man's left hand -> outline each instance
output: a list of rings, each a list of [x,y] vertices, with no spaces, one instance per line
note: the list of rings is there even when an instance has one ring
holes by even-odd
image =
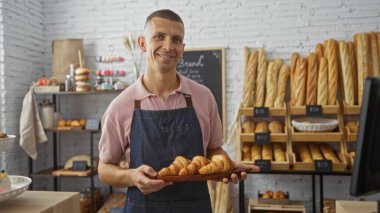
[[[236,184],[240,181],[238,180],[245,180],[247,177],[247,172],[259,172],[260,170],[261,169],[257,166],[253,165],[249,165],[241,163],[234,163],[235,165],[235,170],[234,168],[233,172],[240,172],[240,179],[236,173],[232,173],[230,178],[223,178],[223,182],[227,184],[231,182],[235,184]]]

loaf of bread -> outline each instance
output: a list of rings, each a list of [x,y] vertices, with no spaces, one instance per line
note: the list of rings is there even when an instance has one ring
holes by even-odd
[[[251,159],[251,147],[250,143],[244,143],[242,149],[242,160],[245,161],[250,161]]]
[[[255,96],[256,78],[258,62],[258,54],[257,50],[253,49],[251,55],[250,53],[249,59],[247,62],[246,68],[244,76],[243,96],[243,100],[242,103],[243,107],[253,107]]]
[[[285,162],[286,160],[285,152],[282,145],[279,143],[275,143],[273,144],[274,150],[274,158],[276,162]]]
[[[327,61],[323,56],[320,60],[318,75],[318,87],[317,104],[320,105],[327,105],[328,103],[328,86],[327,88],[328,82],[328,68]]]
[[[320,152],[319,148],[317,144],[311,143],[309,146],[310,151],[312,159],[315,160],[324,160],[324,159],[321,152]]]
[[[255,95],[256,95],[254,106],[257,107],[262,107],[264,106],[265,90],[266,76],[267,68],[267,64],[266,53],[264,49],[260,49],[258,55],[258,65],[257,74]]]
[[[283,64],[279,72],[278,79],[278,85],[277,96],[275,100],[274,107],[276,108],[280,108],[284,107],[285,98],[286,94],[286,89],[288,80],[290,73],[290,69],[289,65],[285,64]]]
[[[283,61],[282,59],[277,59],[274,61],[269,63],[268,68],[266,82],[266,95],[264,107],[274,107],[274,103],[277,95],[278,85],[278,75],[281,65],[282,67]]]
[[[189,165],[191,161],[182,156],[177,156],[173,162],[172,164],[167,167],[162,168],[159,172],[158,172],[160,176],[164,176],[179,175],[179,173],[181,170]]]
[[[358,73],[358,101],[359,105],[362,105],[362,99],[364,88],[364,82],[367,77],[371,75],[371,68],[372,68],[370,60],[371,60],[370,53],[371,55],[370,49],[370,45],[369,38],[368,34],[364,33],[354,34],[354,38],[356,53]]]
[[[262,146],[258,144],[253,144],[251,147],[251,160],[253,161],[257,160],[261,160],[262,158]]]
[[[358,105],[358,71],[356,63],[355,48],[354,42],[347,42],[349,57],[349,63],[350,68],[353,72],[352,73],[353,82],[354,94],[354,104],[357,105]]]
[[[339,40],[339,51],[341,67],[341,74],[343,82],[342,81],[343,89],[343,99],[347,106],[353,106],[354,104],[354,90],[352,72],[353,74],[354,70],[351,70],[351,67],[349,59],[348,46],[342,39],[340,42]]]
[[[272,145],[270,144],[266,144],[262,145],[262,159],[264,160],[268,160],[272,161],[273,159],[273,152]]]
[[[196,156],[192,159],[191,163],[182,169],[180,170],[179,175],[181,176],[194,175],[199,173],[199,169],[203,167],[204,166],[208,165],[210,162],[210,160],[209,160],[203,156]]]
[[[296,75],[295,82],[296,86],[295,91],[295,97],[296,101],[295,106],[301,106],[305,105],[305,100],[307,73],[307,60],[303,58],[299,58],[297,61],[296,70]]]
[[[331,160],[333,164],[334,163],[338,163],[340,162],[331,146],[327,144],[320,144],[320,149],[323,155],[326,160]]]
[[[358,131],[359,125],[357,121],[349,121],[347,122],[346,122],[345,126],[348,128],[351,133],[358,133]]]
[[[375,32],[370,32],[369,35],[370,45],[371,53],[372,71],[372,75],[375,76],[380,76],[380,71],[379,56],[377,40],[377,37]]]
[[[255,129],[255,133],[268,133],[269,129],[268,124],[266,121],[262,121],[258,122]]]
[[[290,65],[290,83],[291,101],[291,105],[296,105],[296,72],[297,62],[300,57],[298,53],[293,53],[291,54]]]
[[[318,64],[316,56],[314,53],[310,53],[308,57],[307,76],[306,96],[306,105],[316,105],[317,103],[317,94],[318,90],[317,86],[318,82]]]
[[[298,144],[297,145],[298,149],[300,158],[302,162],[307,163],[309,163],[313,162],[310,152],[306,144],[302,143]]]
[[[339,71],[338,62],[338,57],[337,44],[335,40],[331,39],[327,41],[327,55],[324,56],[326,57],[328,64],[328,105],[335,105],[336,103],[337,94],[338,80],[338,69]]]
[[[213,155],[211,159],[211,163],[200,168],[198,173],[203,175],[206,174],[211,174],[228,172],[232,171],[234,168],[233,162],[229,158],[228,156],[221,154],[217,154],[219,155]]]
[[[324,54],[323,45],[320,43],[319,42],[316,46],[315,53],[316,56],[318,61],[320,60],[320,58],[324,57],[324,56],[323,52]]]
[[[277,120],[274,120],[270,122],[268,126],[269,128],[269,132],[272,133],[284,133],[284,127],[283,123]]]
[[[243,122],[242,125],[242,133],[253,133],[255,129],[255,125],[254,122],[250,120],[247,120]]]

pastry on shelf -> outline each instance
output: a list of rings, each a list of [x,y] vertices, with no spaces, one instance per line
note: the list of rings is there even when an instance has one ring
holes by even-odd
[[[358,133],[359,123],[356,121],[350,121],[346,122],[345,126],[350,130],[350,133]]]
[[[268,123],[265,121],[262,121],[258,122],[255,129],[255,133],[268,133],[269,131]]]
[[[7,134],[3,132],[0,132],[0,138],[7,138]]]
[[[1,170],[0,173],[0,194],[3,193],[7,192],[11,190],[11,183],[9,178],[5,170]]]
[[[254,122],[250,120],[246,120],[242,125],[242,133],[253,133],[255,128],[255,126]]]
[[[284,133],[284,127],[283,123],[277,120],[273,120],[275,121],[271,121],[268,126],[269,128],[269,132],[272,133]]]

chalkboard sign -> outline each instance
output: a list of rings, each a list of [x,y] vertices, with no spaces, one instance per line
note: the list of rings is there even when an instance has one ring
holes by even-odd
[[[177,66],[177,71],[183,75],[209,88],[213,94],[215,98],[218,108],[219,114],[221,118],[223,127],[223,136],[225,139],[226,133],[226,126],[225,103],[225,48],[213,48],[211,49],[190,49],[185,51],[182,58],[179,62]]]

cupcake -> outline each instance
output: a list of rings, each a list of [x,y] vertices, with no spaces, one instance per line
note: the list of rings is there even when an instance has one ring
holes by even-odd
[[[4,193],[10,191],[11,189],[11,183],[9,178],[6,172],[4,171],[6,170],[1,170],[0,173],[0,193]]]

